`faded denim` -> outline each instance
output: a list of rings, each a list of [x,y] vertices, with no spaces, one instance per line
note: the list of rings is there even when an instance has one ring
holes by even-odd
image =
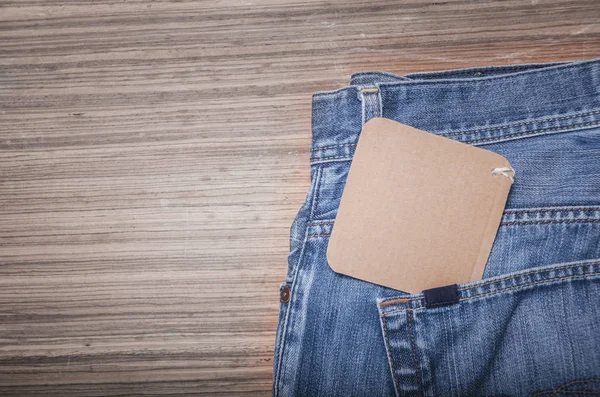
[[[292,226],[287,280],[281,288],[290,290],[289,301],[281,303],[274,360],[273,396],[587,396],[600,393],[600,60],[469,69],[401,76],[376,71],[354,74],[350,86],[334,91],[316,93],[313,97],[313,112],[310,191]],[[362,125],[372,117],[384,117],[504,155],[516,170],[516,176],[482,281],[459,285],[460,301],[455,304],[426,309],[422,293],[412,295],[334,273],[327,264],[326,250],[354,150]]]

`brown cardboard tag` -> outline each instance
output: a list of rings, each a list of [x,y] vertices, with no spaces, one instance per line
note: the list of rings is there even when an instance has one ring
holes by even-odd
[[[473,281],[481,278],[498,229],[514,173],[508,161],[499,154],[442,137],[387,119],[375,118],[365,123],[357,145],[327,250],[328,261],[333,271],[374,283],[412,293],[436,287]]]

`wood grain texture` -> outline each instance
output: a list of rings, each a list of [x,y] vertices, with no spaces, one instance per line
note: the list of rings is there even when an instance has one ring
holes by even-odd
[[[345,85],[351,72],[374,69],[400,73],[482,65],[555,61],[600,57],[600,9],[596,0],[500,1],[429,1],[327,2],[320,0],[213,1],[11,0],[0,2],[0,395],[86,396],[161,395],[269,395],[278,305],[278,287],[285,277],[289,227],[304,198],[309,184],[310,93]]]

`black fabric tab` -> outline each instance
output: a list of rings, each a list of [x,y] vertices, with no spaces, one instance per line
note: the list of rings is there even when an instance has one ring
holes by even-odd
[[[423,291],[424,297],[425,306],[428,307],[447,305],[458,303],[460,298],[459,293],[458,286],[455,284],[447,286],[429,289]]]

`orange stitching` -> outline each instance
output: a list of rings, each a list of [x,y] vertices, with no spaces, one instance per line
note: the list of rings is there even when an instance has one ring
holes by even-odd
[[[506,140],[514,138],[525,137],[540,134],[545,132],[556,131],[564,131],[564,132],[584,127],[596,126],[600,125],[600,121],[596,122],[585,123],[569,126],[535,130],[522,133],[512,134],[507,134],[496,137],[485,138],[481,139],[471,140],[468,139],[463,142],[471,144]],[[310,161],[321,161],[333,159],[341,159],[343,158],[351,160],[351,157],[347,155],[343,156],[336,156],[320,158],[311,158]]]
[[[482,294],[466,298],[461,298],[460,301],[465,301],[485,296],[503,292],[511,290],[518,289],[533,285],[544,283],[548,283],[556,281],[559,281],[567,279],[571,279],[589,277],[597,275],[600,275],[600,271],[596,273],[591,273],[582,275],[578,275],[566,276],[564,277],[545,280],[540,280],[536,282],[528,283],[509,288],[492,291]]]
[[[595,261],[597,262],[580,263],[544,269],[533,270],[525,273],[509,276],[499,279],[493,280],[480,284],[475,285],[470,287],[463,287],[458,289],[461,291],[469,289],[474,289],[488,285],[497,282],[505,281],[510,279],[514,279],[520,277],[527,276],[533,274],[552,271],[561,270],[582,266],[591,266],[600,264],[600,261]]]
[[[600,211],[600,207],[565,207],[561,208],[554,208],[546,209],[542,208],[534,209],[521,209],[517,208],[513,209],[506,209],[503,213],[527,213],[550,212],[569,212],[592,211]]]
[[[500,224],[504,226],[513,225],[538,224],[553,223],[600,223],[600,219],[567,219],[563,220],[545,220],[523,221],[516,221],[504,222]],[[334,224],[335,221],[324,221],[318,222],[309,223],[308,226],[315,226],[327,224]],[[530,211],[521,211],[524,212],[530,213],[543,212],[561,212],[564,210],[532,210]],[[600,211],[600,208],[590,208],[578,210],[574,211]],[[507,214],[517,212],[508,212],[512,210],[508,210],[504,212]],[[564,212],[575,212],[568,210]]]
[[[596,114],[600,114],[600,110],[586,113],[559,117],[546,119],[535,120],[513,124],[509,123],[505,125],[472,130],[458,131],[445,133],[439,135],[448,136],[458,135],[465,134],[471,134],[479,132],[498,130],[517,127],[527,125],[561,120],[565,120],[573,118],[584,117]]]
[[[563,219],[561,220],[546,220],[524,221],[514,221],[501,223],[501,226],[524,225],[545,224],[570,223],[600,223],[600,219]]]
[[[507,134],[496,137],[485,138],[476,140],[467,140],[464,142],[473,143],[480,143],[493,141],[500,140],[506,140],[507,138],[522,137],[539,134],[544,132],[555,131],[568,131],[580,128],[585,127],[600,125],[600,121],[596,122],[585,123],[569,126],[535,130],[522,133],[512,134]]]
[[[399,303],[406,304],[410,301],[409,300],[408,298],[396,298],[398,299],[394,299],[380,303],[380,307],[384,307],[385,306],[394,304]]]
[[[571,213],[575,212],[592,211],[600,211],[600,207],[567,207],[562,209],[558,208],[554,209],[508,209],[504,211],[504,214],[534,213],[557,212],[567,212]],[[542,223],[550,221],[561,222],[559,221],[572,222],[584,222],[588,221],[587,219],[577,220],[572,220],[569,219],[565,220],[547,220],[525,221],[514,221],[501,223],[501,225],[508,225],[513,223],[511,222],[535,222]],[[325,220],[321,221],[314,221],[308,224],[308,226],[316,226],[326,224],[334,224],[336,220]],[[594,222],[599,220],[593,219]]]
[[[600,392],[592,391],[593,392],[585,391],[572,391],[562,390],[575,384],[581,383],[600,382],[600,379],[594,379],[580,380],[573,381],[562,385],[557,388],[552,390],[539,392],[532,395],[532,397],[535,397],[539,395],[550,394],[548,393],[555,394],[559,392],[564,393],[577,393],[596,394],[600,394]]]

